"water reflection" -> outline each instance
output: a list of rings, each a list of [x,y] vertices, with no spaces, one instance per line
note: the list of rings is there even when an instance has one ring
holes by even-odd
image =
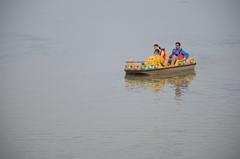
[[[195,71],[193,69],[192,71],[184,72],[177,74],[167,76],[153,75],[126,75],[125,78],[125,87],[128,89],[137,89],[141,88],[145,89],[149,89],[154,92],[156,93],[162,91],[164,91],[164,87],[167,85],[174,89],[176,97],[179,97],[183,95],[184,93],[184,91],[189,85],[196,75]]]

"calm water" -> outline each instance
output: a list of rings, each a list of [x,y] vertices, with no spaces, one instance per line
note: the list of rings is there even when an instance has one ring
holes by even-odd
[[[157,159],[161,158],[178,159],[238,159],[240,147],[240,87],[239,54],[240,42],[239,1],[190,1],[186,0],[156,1],[73,1],[56,0],[50,1],[4,1],[0,1],[0,154],[2,159],[110,159]],[[165,78],[157,77],[125,76],[123,69],[124,61],[131,59],[141,60],[152,53],[152,44],[158,42],[169,51],[174,47],[175,41],[181,41],[184,48],[192,54],[197,60],[196,71]]]

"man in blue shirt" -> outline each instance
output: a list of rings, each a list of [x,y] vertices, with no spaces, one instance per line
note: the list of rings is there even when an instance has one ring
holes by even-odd
[[[170,56],[169,57],[171,62],[171,66],[172,64],[173,66],[176,61],[177,60],[181,60],[186,59],[186,63],[188,63],[188,60],[187,60],[189,56],[189,53],[188,53],[184,50],[181,48],[181,46],[180,42],[176,42],[175,44],[176,48],[172,50],[172,52]]]

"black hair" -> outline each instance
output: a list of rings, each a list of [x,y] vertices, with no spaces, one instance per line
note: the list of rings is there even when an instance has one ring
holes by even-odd
[[[179,42],[174,43],[177,44],[180,46],[181,46],[181,43]]]
[[[159,45],[157,44],[152,45],[155,47],[159,47]]]

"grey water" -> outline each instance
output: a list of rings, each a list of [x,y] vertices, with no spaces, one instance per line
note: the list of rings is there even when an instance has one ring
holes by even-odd
[[[239,10],[240,4],[239,0],[205,0],[201,1],[179,0],[131,0],[112,1],[82,0],[38,0],[0,0],[0,159],[7,159],[137,159],[240,159],[240,76],[239,65],[240,31]],[[194,72],[166,77],[125,76],[123,69],[126,60],[142,60],[153,53],[152,44],[158,43],[170,53],[176,41],[180,41],[185,49],[198,61]]]

